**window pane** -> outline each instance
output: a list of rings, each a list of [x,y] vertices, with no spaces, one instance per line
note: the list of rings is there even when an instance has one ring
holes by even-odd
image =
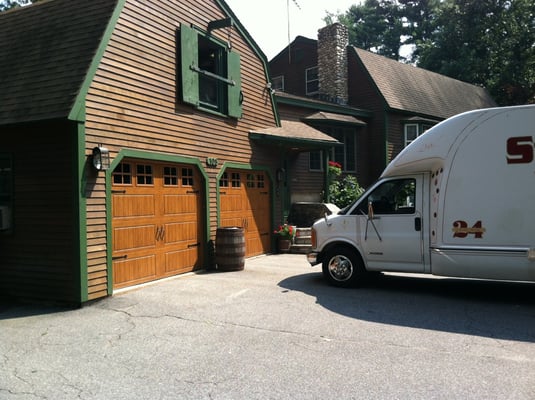
[[[309,95],[317,93],[319,89],[318,71],[318,67],[316,66],[317,67],[313,67],[306,70],[306,94]]]
[[[136,168],[137,168],[137,174],[136,172],[137,180],[137,184],[140,185],[153,185],[152,166],[150,165],[146,165],[138,164]]]
[[[344,171],[356,171],[356,139],[355,135],[351,132],[346,132],[344,136],[344,142],[346,151],[345,158],[345,164],[342,163]]]
[[[120,163],[115,169],[112,175],[113,183],[116,184],[130,185],[132,183],[131,166],[130,164],[124,163]]]
[[[255,175],[250,173],[248,174],[247,175],[247,180],[246,184],[248,188],[254,188],[255,186]]]
[[[178,175],[177,168],[175,167],[170,167],[166,166],[165,168],[164,166],[164,185],[167,186],[178,186]]]
[[[193,169],[191,168],[182,168],[182,186],[194,186]]]
[[[231,185],[236,188],[241,187],[241,183],[240,174],[235,172],[234,171],[231,175]]]
[[[258,174],[257,177],[257,187],[260,188],[265,188],[265,176],[262,174]]]
[[[224,172],[221,177],[220,180],[220,187],[227,187],[229,186],[229,182],[228,173],[226,172]]]
[[[280,91],[284,91],[284,76],[277,76],[272,79],[272,89],[275,90]]]
[[[418,135],[418,125],[416,124],[406,124],[405,127],[405,146],[412,142]]]
[[[310,170],[321,171],[322,169],[321,161],[322,157],[321,155],[322,155],[321,151],[314,151],[309,153],[309,168]]]

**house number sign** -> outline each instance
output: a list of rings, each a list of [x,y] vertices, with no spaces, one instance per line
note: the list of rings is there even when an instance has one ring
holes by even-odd
[[[207,166],[213,168],[217,167],[218,165],[218,159],[213,157],[207,157],[206,162]]]

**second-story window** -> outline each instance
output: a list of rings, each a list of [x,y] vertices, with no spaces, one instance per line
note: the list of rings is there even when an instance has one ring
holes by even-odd
[[[284,91],[284,76],[282,75],[274,77],[273,77],[271,82],[272,84],[272,89],[278,91]]]
[[[236,118],[241,118],[243,97],[241,90],[240,57],[238,53],[229,50],[226,44],[212,36],[201,31],[183,24],[180,28],[179,37],[179,53],[180,61],[179,66],[180,70],[179,74],[181,86],[179,92],[184,102],[192,105],[202,110],[210,111]]]
[[[309,68],[306,69],[306,95],[313,95],[318,93],[319,89],[318,67],[316,65],[315,67]]]

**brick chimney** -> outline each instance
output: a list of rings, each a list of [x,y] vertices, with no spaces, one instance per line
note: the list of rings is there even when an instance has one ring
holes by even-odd
[[[339,104],[347,104],[348,100],[348,78],[347,55],[347,48],[349,44],[349,33],[347,27],[339,23],[334,23],[319,30],[317,46],[318,56],[319,95],[321,99]]]

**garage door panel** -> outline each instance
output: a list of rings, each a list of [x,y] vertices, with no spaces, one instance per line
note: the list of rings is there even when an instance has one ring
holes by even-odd
[[[168,194],[164,196],[164,215],[189,214],[194,218],[197,218],[197,212],[198,208],[197,205],[199,201],[198,196],[189,194],[176,195]]]
[[[114,238],[113,245],[113,250],[118,251],[139,250],[143,249],[154,248],[156,243],[156,235],[157,229],[155,225],[145,225],[143,226],[139,226],[116,228],[113,231]]]
[[[113,262],[114,287],[123,287],[143,281],[156,276],[156,255],[150,255],[143,257],[139,257],[131,259],[126,259]]]
[[[155,200],[154,195],[150,194],[136,195],[128,195],[117,195],[113,197],[113,203],[112,212],[114,218],[129,217],[155,217]]]
[[[243,218],[239,217],[229,217],[225,218],[221,218],[220,221],[220,226],[223,227],[243,227],[244,223],[243,222]]]
[[[165,224],[165,244],[172,244],[183,243],[190,244],[198,241],[198,224],[194,221],[189,222],[173,223]]]
[[[197,254],[197,247],[190,247],[179,251],[167,252],[165,255],[165,270],[167,274],[172,273],[176,273],[187,272],[192,271],[195,267],[198,259]]]
[[[221,211],[225,212],[229,211],[231,212],[237,210],[244,210],[244,206],[242,196],[240,193],[234,194],[226,194],[226,193],[221,196],[222,201],[221,202]]]

